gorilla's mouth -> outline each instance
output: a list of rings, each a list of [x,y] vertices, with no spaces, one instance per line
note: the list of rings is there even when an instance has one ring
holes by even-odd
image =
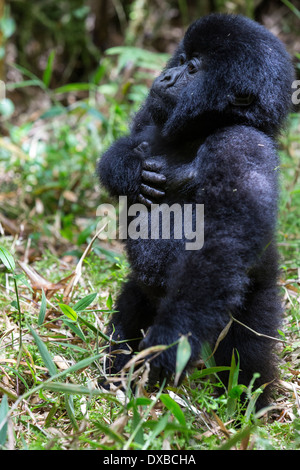
[[[164,94],[160,93],[153,87],[150,90],[150,94],[151,98],[158,99],[161,101],[165,101],[165,97],[166,98]]]

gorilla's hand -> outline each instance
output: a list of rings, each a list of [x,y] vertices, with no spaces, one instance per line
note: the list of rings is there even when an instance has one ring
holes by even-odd
[[[176,370],[176,360],[177,344],[173,344],[179,339],[179,335],[175,338],[166,327],[159,325],[153,325],[148,330],[144,339],[140,342],[139,347],[140,351],[157,345],[172,345],[166,350],[152,356],[149,356],[150,364],[150,371],[148,380],[149,386],[155,385],[157,382],[161,384],[165,378],[167,383],[170,382],[172,376]],[[180,381],[185,377],[185,370],[182,374]]]
[[[164,188],[166,181],[166,177],[161,172],[161,163],[152,159],[148,142],[144,141],[137,148],[136,146],[135,152],[138,152],[143,157],[142,164],[141,182],[140,189],[140,193],[138,197],[139,202],[149,207],[154,203],[158,203],[161,198],[165,195]]]

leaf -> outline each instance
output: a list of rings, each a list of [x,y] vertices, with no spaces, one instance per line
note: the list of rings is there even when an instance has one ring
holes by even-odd
[[[113,441],[118,442],[122,444],[124,444],[124,440],[122,436],[111,428],[103,424],[98,421],[97,422],[93,421],[92,421],[95,426],[103,433],[111,438]]]
[[[95,88],[95,85],[94,85],[90,83],[70,83],[72,84],[65,85],[55,89],[55,93],[64,93],[80,91],[87,91],[91,90]]]
[[[213,356],[212,351],[208,343],[206,343],[206,342],[202,344],[201,352],[201,356],[206,367],[208,368],[212,368],[216,366],[215,361]]]
[[[110,293],[109,295],[106,303],[107,308],[110,310],[112,309],[113,305],[112,297]]]
[[[46,298],[44,290],[42,288],[42,299],[39,313],[38,322],[39,327],[44,322],[46,311]]]
[[[177,349],[176,364],[175,385],[179,382],[181,376],[190,358],[191,354],[191,347],[186,334],[185,336],[181,336]]]
[[[232,354],[231,364],[229,377],[228,382],[228,391],[229,391],[234,387],[238,385],[239,365],[239,358],[237,350],[236,352],[238,361],[236,363],[235,355],[235,351],[233,351]]]
[[[243,429],[235,434],[231,437],[223,444],[217,449],[220,450],[229,450],[233,447],[240,441],[244,440],[246,438],[251,435],[251,434],[256,428],[255,424],[254,426],[247,426]]]
[[[127,410],[134,407],[135,406],[148,406],[152,404],[152,400],[146,397],[137,397],[139,398],[135,398],[128,403],[127,406]]]
[[[106,392],[103,392],[97,389],[90,389],[81,385],[66,383],[56,382],[47,383],[43,384],[43,389],[50,390],[50,391],[64,393],[64,394],[79,395],[96,396],[120,405],[120,401],[113,395]]]
[[[140,446],[144,446],[144,437],[142,425],[141,427],[140,424],[143,420],[139,413],[136,403],[133,407],[133,411],[132,428],[132,432],[135,432],[134,441],[134,442]]]
[[[74,404],[73,399],[73,395],[67,395],[66,393],[65,398],[65,407],[69,418],[73,428],[77,431],[78,431],[79,427],[76,420],[75,415]]]
[[[53,68],[53,64],[55,56],[55,50],[51,51],[48,58],[47,65],[44,71],[43,76],[43,81],[46,86],[49,87],[49,86],[51,79]]]
[[[97,295],[97,293],[94,293],[90,294],[85,297],[77,302],[73,307],[73,308],[76,312],[80,312],[84,310],[93,302]]]
[[[40,116],[41,119],[46,119],[51,118],[67,113],[67,109],[60,105],[56,105],[58,106],[53,106]]]
[[[44,342],[43,342],[33,328],[31,328],[29,324],[28,327],[32,335],[39,350],[41,356],[44,362],[44,363],[48,370],[50,375],[53,376],[57,374],[57,369]]]
[[[186,426],[186,423],[184,414],[182,410],[178,404],[167,394],[161,394],[160,399],[165,406],[171,411],[174,416],[182,426]]]
[[[61,303],[59,303],[59,306],[64,314],[65,315],[71,320],[76,322],[78,317],[77,313],[68,305]]]
[[[52,419],[55,415],[60,406],[60,402],[56,403],[54,403],[50,409],[50,410],[45,420],[45,428],[49,427]]]
[[[15,264],[13,256],[10,253],[7,249],[1,246],[0,247],[0,258],[2,262],[9,271],[13,272],[15,269]]]
[[[63,322],[79,337],[85,342],[86,342],[86,339],[84,334],[81,329],[79,325],[77,325],[70,321],[65,319],[63,319]]]
[[[155,442],[155,438],[163,431],[164,431],[167,425],[168,425],[168,421],[170,416],[170,410],[166,415],[161,418],[154,427],[147,439],[147,440],[143,446],[142,450],[146,450],[151,443]]]
[[[4,394],[1,402],[0,409],[0,427],[2,423],[6,418],[9,411],[8,401],[7,399],[7,395]],[[7,422],[1,427],[0,432],[0,447],[4,445],[6,441],[7,437],[7,432],[8,426]]]
[[[237,358],[237,363],[235,357],[235,352],[233,349],[232,355],[231,364],[228,381],[228,390],[227,411],[228,417],[232,416],[235,411],[238,398],[242,392],[241,387],[238,386],[239,364],[239,356],[236,350]]]
[[[206,368],[196,372],[196,374],[195,374],[197,378],[202,378],[208,375],[218,374],[219,372],[228,371],[231,369],[229,366],[218,366],[214,367]]]

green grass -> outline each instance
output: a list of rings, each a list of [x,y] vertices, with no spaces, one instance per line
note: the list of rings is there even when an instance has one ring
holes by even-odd
[[[196,370],[185,379],[180,387],[168,387],[150,391],[144,386],[148,369],[141,369],[142,378],[135,388],[127,387],[125,394],[114,390],[105,394],[98,385],[108,350],[108,343],[103,335],[121,285],[128,272],[128,263],[118,244],[99,240],[94,242],[90,252],[83,257],[77,283],[68,291],[74,272],[95,232],[98,221],[95,216],[98,204],[109,201],[106,193],[100,190],[95,175],[95,165],[98,157],[115,138],[126,131],[129,115],[137,109],[146,92],[145,57],[136,51],[136,65],[128,82],[124,83],[118,71],[127,57],[125,48],[117,64],[111,57],[106,59],[89,84],[85,84],[85,98],[77,98],[83,87],[75,84],[68,85],[62,90],[49,90],[45,83],[40,86],[50,99],[50,103],[35,122],[29,118],[22,122],[6,119],[7,138],[0,138],[1,223],[6,232],[0,237],[1,259],[9,252],[14,259],[0,265],[0,445],[4,448],[29,449],[182,449],[299,449],[300,439],[299,370],[300,364],[299,313],[299,209],[300,205],[299,168],[300,147],[299,143],[300,115],[293,115],[280,142],[282,165],[282,188],[278,232],[282,271],[280,282],[284,299],[285,315],[281,333],[285,341],[278,351],[281,360],[280,373],[281,384],[274,399],[274,408],[260,416],[252,413],[257,393],[254,382],[247,391],[248,401],[243,405],[239,398],[242,390],[238,381],[238,357],[233,358],[230,375],[231,379],[225,393],[218,397],[213,391],[220,386],[214,363],[207,363],[203,372]],[[150,69],[160,68],[160,56],[146,57]],[[62,97],[69,97],[73,103],[66,109],[62,104]],[[36,271],[22,269],[18,261],[23,261]],[[49,83],[49,62],[44,81]]]

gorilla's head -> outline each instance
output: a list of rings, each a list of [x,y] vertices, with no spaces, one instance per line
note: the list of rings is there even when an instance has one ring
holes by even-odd
[[[162,73],[153,83],[147,102],[148,108],[154,121],[161,129],[164,136],[174,138],[183,132],[191,132],[196,136],[200,136],[217,127],[235,124],[251,125],[271,135],[276,134],[288,112],[291,105],[291,85],[293,78],[293,69],[290,58],[280,40],[259,24],[247,18],[241,16],[213,14],[195,21],[188,29],[182,41]]]

